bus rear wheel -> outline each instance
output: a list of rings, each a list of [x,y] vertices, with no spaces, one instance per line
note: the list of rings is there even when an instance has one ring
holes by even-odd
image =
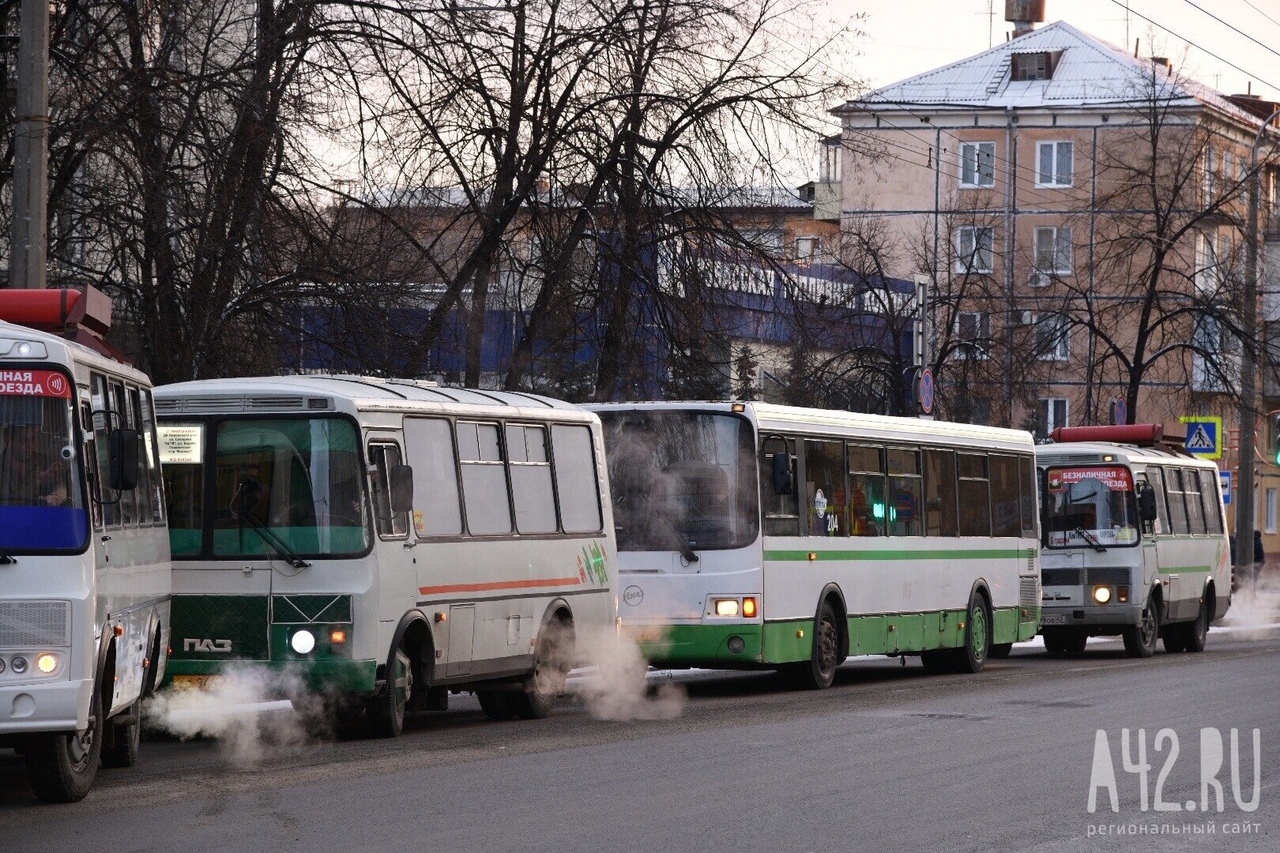
[[[1149,596],[1141,615],[1141,619],[1139,625],[1126,627],[1123,633],[1124,647],[1129,656],[1139,658],[1151,657],[1155,651],[1158,639],[1160,626],[1154,598]]]
[[[1197,617],[1194,621],[1183,626],[1183,634],[1185,650],[1190,653],[1202,653],[1206,644],[1210,618],[1210,600],[1206,595],[1201,601]]]
[[[136,763],[139,753],[141,736],[140,707],[141,700],[137,700],[133,705],[124,712],[106,723],[101,756],[102,766],[109,768],[133,767]]]
[[[512,694],[499,690],[477,690],[476,694],[483,713],[489,718],[495,720],[508,720],[517,716],[510,700]]]
[[[557,619],[547,624],[539,636],[535,654],[533,671],[523,679],[522,690],[507,695],[507,700],[517,716],[526,719],[542,719],[549,715],[556,700],[565,692],[568,675],[574,655],[573,650],[574,639],[571,626]]]
[[[29,738],[25,756],[30,784],[38,798],[45,801],[62,803],[79,801],[86,796],[97,774],[102,750],[102,734],[104,725],[102,697],[95,687],[90,707],[87,728],[79,732],[43,734]]]

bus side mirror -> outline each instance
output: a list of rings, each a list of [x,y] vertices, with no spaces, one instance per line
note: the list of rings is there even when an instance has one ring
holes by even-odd
[[[772,454],[772,476],[774,493],[780,495],[788,495],[792,493],[794,488],[790,455],[784,451]]]
[[[136,488],[140,479],[139,433],[134,429],[122,427],[110,432],[108,442],[109,484],[112,489],[119,491],[129,491]]]
[[[411,511],[413,507],[413,471],[411,466],[402,464],[391,467],[389,474],[391,512],[396,513],[402,513]]]
[[[1154,492],[1153,488],[1148,484],[1144,484],[1139,493],[1139,509],[1140,517],[1143,522],[1154,522],[1157,518],[1157,510]]]

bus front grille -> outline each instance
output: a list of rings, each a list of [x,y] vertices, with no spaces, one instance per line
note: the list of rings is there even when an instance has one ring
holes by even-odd
[[[1040,598],[1041,594],[1039,585],[1035,576],[1023,576],[1020,580],[1020,607],[1027,609],[1035,608],[1040,606]]]
[[[15,602],[0,602],[0,647],[58,646],[62,647],[70,645],[69,603],[62,601],[29,601]]]

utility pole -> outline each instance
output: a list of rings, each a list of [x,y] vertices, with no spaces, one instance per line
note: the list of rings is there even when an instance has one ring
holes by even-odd
[[[1259,213],[1260,179],[1258,164],[1259,147],[1272,122],[1280,113],[1278,108],[1264,121],[1255,138],[1251,153],[1248,192],[1248,209],[1241,323],[1246,339],[1242,354],[1240,418],[1240,469],[1236,523],[1236,560],[1237,578],[1252,577],[1253,553],[1253,532],[1255,525],[1255,443],[1254,434],[1258,410],[1256,398],[1256,348],[1258,341],[1257,321]]]
[[[7,286],[11,288],[44,288],[47,283],[48,81],[49,31],[49,0],[22,0],[20,10],[20,39],[18,53],[16,110],[14,137],[13,214],[10,248],[10,266]]]

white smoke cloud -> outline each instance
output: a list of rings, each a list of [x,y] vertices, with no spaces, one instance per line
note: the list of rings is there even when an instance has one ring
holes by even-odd
[[[1213,626],[1217,630],[1225,630],[1233,635],[1248,639],[1259,639],[1280,628],[1280,578],[1273,574],[1256,581],[1245,581],[1232,595],[1230,607],[1226,615]]]
[[[672,719],[680,716],[686,703],[686,692],[683,686],[670,681],[651,682],[648,678],[648,664],[637,645],[632,639],[611,631],[604,631],[597,635],[578,636],[577,650],[583,667],[578,676],[571,679],[571,686],[585,704],[588,711],[595,719],[616,721]]]

